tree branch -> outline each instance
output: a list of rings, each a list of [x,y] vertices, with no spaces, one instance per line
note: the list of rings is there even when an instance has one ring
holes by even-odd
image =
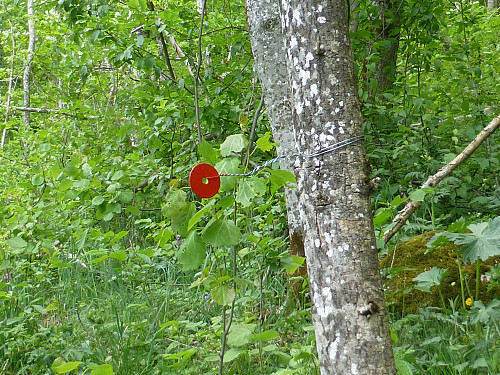
[[[10,110],[21,111],[19,112],[36,113],[53,113],[69,117],[76,117],[86,119],[96,119],[99,117],[95,116],[89,116],[81,117],[72,113],[65,112],[61,110],[57,109],[46,109],[42,108],[26,107],[10,107]],[[0,104],[0,107],[9,108],[7,105]]]
[[[500,116],[497,116],[487,125],[465,149],[449,163],[443,167],[435,174],[427,179],[427,181],[420,188],[434,187],[438,184],[462,163],[468,159],[484,141],[486,139],[500,126]],[[417,208],[421,206],[422,202],[415,202],[410,200],[392,221],[396,223],[396,225],[384,233],[384,242],[386,243],[403,227],[410,216],[414,213]]]

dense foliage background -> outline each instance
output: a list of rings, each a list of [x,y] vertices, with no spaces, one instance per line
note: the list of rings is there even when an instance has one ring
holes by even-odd
[[[26,66],[28,38],[26,4],[19,0],[0,3],[0,94],[4,143],[0,155],[0,374],[92,373],[98,374],[214,374],[223,371],[229,374],[318,374],[306,279],[292,275],[305,259],[289,255],[283,190],[294,178],[275,166],[248,178],[222,177],[221,193],[212,199],[199,199],[190,191],[187,180],[192,167],[201,161],[215,165],[220,173],[244,172],[276,156],[264,109],[260,110],[261,96],[258,78],[254,73],[243,0],[209,1],[201,24],[201,7],[191,0],[124,1],[70,0],[36,2],[34,9],[36,47],[31,66],[31,108],[46,109],[45,113],[32,112],[29,125],[23,119],[23,74]],[[351,13],[353,46],[365,119],[365,133],[373,177],[381,178],[373,197],[376,233],[380,238],[408,196],[425,203],[387,247],[380,241],[382,258],[399,242],[433,229],[449,230],[447,239],[475,250],[457,261],[479,263],[500,253],[500,187],[500,143],[494,134],[469,160],[435,189],[419,191],[423,181],[458,154],[492,118],[500,113],[500,13],[486,11],[482,2],[403,1],[387,3],[384,13],[373,1],[362,1]],[[393,336],[400,374],[500,374],[500,301],[479,301],[465,277],[455,298],[416,314],[393,310]],[[419,289],[440,288],[439,259],[435,270],[417,280]],[[477,275],[498,284],[499,267],[494,265]],[[449,233],[468,231],[475,237],[455,237]]]

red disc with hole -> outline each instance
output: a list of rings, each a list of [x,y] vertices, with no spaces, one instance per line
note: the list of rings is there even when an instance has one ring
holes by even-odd
[[[189,178],[189,183],[192,190],[195,194],[202,198],[208,198],[212,197],[219,191],[220,185],[220,177],[216,169],[212,165],[205,163],[200,163],[193,168],[190,173]]]

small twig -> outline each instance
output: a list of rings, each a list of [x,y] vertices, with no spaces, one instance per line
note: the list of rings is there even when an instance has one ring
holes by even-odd
[[[249,143],[247,149],[247,150],[243,163],[244,166],[246,166],[250,155],[250,150],[252,146],[253,140],[255,133],[256,127],[260,113],[263,107],[264,101],[264,92],[262,92],[261,96],[261,100],[259,105],[254,115],[252,126],[249,138]]]
[[[498,116],[489,123],[463,151],[450,162],[439,170],[436,174],[428,178],[426,182],[420,188],[434,187],[446,177],[463,162],[467,160],[484,141],[486,139],[500,126],[500,116]],[[417,208],[421,206],[422,202],[415,202],[410,200],[392,221],[397,224],[396,225],[384,233],[384,242],[388,243],[391,238],[403,227],[410,216],[414,213]]]
[[[52,113],[54,114],[58,114],[63,116],[80,118],[85,119],[96,119],[99,117],[95,116],[89,116],[81,117],[72,113],[70,113],[57,109],[46,109],[42,108],[26,107],[10,107],[11,111],[12,110],[23,112],[45,113],[48,114]],[[8,106],[6,105],[0,104],[0,107],[8,108]]]
[[[199,52],[198,63],[195,77],[195,102],[196,120],[198,135],[198,143],[201,143],[202,139],[201,125],[200,120],[200,112],[198,100],[199,100],[198,84],[200,76],[200,72],[202,61],[202,45],[201,40],[202,42],[203,27],[204,17],[206,4],[206,0],[203,1],[201,12],[201,16],[199,32],[198,41],[198,54]]]

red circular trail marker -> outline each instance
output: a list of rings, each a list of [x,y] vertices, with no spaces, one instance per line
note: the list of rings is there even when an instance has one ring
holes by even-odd
[[[220,178],[219,174],[215,168],[211,165],[206,163],[201,163],[192,168],[189,177],[189,183],[192,190],[195,194],[202,198],[210,198],[214,196],[219,190],[220,186]]]

